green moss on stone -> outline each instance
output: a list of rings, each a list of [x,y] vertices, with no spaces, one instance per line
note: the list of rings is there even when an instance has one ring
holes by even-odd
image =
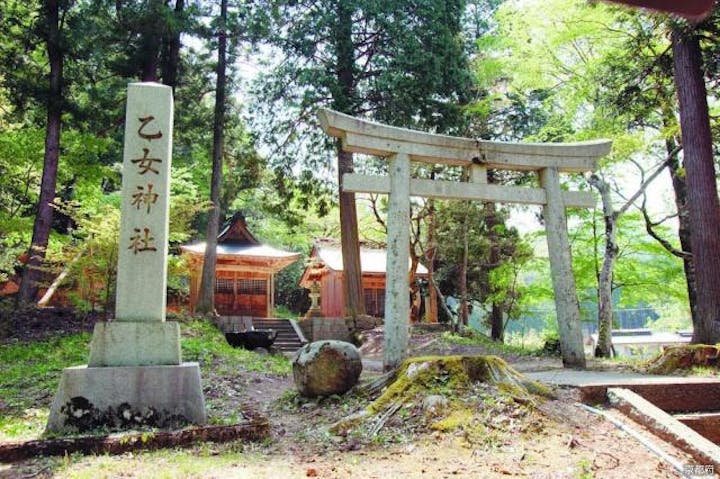
[[[368,411],[373,414],[384,410],[394,403],[412,401],[419,395],[451,393],[466,389],[472,384],[478,382],[486,382],[505,386],[507,391],[514,395],[526,397],[535,394],[547,397],[551,396],[550,390],[536,382],[528,380],[512,368],[502,359],[496,356],[477,355],[473,356],[453,355],[455,356],[430,356],[410,358],[403,363],[398,372],[396,380],[373,402],[368,407]]]
[[[430,429],[442,432],[451,432],[460,428],[465,427],[471,423],[473,418],[473,412],[467,409],[453,409],[447,417],[431,424]]]

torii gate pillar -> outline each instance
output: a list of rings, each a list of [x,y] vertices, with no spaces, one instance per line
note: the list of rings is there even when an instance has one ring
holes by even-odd
[[[410,159],[406,153],[399,153],[389,158],[390,186],[387,225],[387,256],[384,335],[384,370],[396,369],[406,356],[409,334],[409,296],[408,281],[410,213]]]
[[[547,200],[543,208],[543,217],[545,222],[548,251],[551,267],[551,275],[555,299],[561,345],[561,349],[564,353],[563,362],[580,367],[585,366],[584,348],[579,350],[575,345],[582,344],[582,332],[580,326],[580,315],[572,264],[565,212],[565,206],[561,193],[558,168],[546,168],[539,171],[541,186],[546,190]]]

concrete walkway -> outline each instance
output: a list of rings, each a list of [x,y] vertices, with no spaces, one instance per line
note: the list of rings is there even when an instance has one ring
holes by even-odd
[[[580,401],[587,404],[599,404],[607,402],[607,391],[611,388],[623,388],[632,390],[667,411],[698,410],[720,410],[720,386],[720,378],[712,377],[687,377],[647,375],[633,372],[554,369],[550,370],[524,373],[526,377],[551,386],[571,387],[579,389]]]
[[[612,371],[574,370],[570,369],[552,369],[552,370],[529,372],[523,374],[529,378],[546,384],[558,386],[570,386],[579,387],[587,385],[594,385],[647,384],[655,384],[699,382],[707,383],[709,378],[650,375],[632,372]],[[720,378],[716,381],[720,382]]]

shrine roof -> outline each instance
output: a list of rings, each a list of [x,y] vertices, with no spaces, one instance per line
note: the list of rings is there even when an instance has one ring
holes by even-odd
[[[253,244],[231,243],[218,243],[216,252],[218,256],[240,256],[285,259],[293,258],[298,259],[302,256],[300,253],[284,251],[262,244]],[[180,246],[183,250],[193,254],[204,254],[206,246],[206,242],[190,245],[186,245]]]
[[[385,249],[373,249],[360,247],[361,271],[364,273],[386,273],[387,267],[387,255]],[[321,260],[327,268],[337,271],[344,271],[341,248],[337,247],[316,244],[313,255]],[[424,265],[418,264],[415,274],[422,275],[428,275],[428,270]]]
[[[285,251],[260,243],[248,229],[244,217],[239,213],[235,213],[231,219],[223,226],[218,236],[218,242],[216,250],[217,257],[231,260],[235,263],[250,263],[254,260],[260,260],[273,265],[272,270],[277,271],[287,266],[301,258],[301,253]],[[206,241],[190,245],[181,246],[182,250],[194,256],[203,256],[206,248]]]
[[[244,216],[237,211],[222,227],[217,237],[218,241],[218,244],[225,243],[256,245],[260,245],[260,243],[248,229]]]

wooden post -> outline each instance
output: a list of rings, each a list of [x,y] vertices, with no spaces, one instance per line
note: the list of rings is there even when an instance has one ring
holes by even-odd
[[[200,276],[202,269],[202,260],[196,262],[192,259],[191,268],[190,298],[190,312],[194,313],[198,298],[199,294],[199,288]]]
[[[268,317],[273,317],[274,306],[275,302],[275,296],[274,277],[274,273],[271,273],[269,278],[270,294],[270,302],[269,306]]]
[[[233,296],[232,305],[233,313],[238,309],[240,301],[238,295],[238,274],[236,270],[232,274]],[[216,265],[215,281],[217,285],[218,274],[218,270]],[[213,306],[216,308],[217,301],[216,300],[216,295],[213,295],[215,303]]]
[[[572,267],[569,241],[567,231],[566,213],[560,187],[559,172],[556,167],[540,169],[540,182],[546,193],[546,203],[543,209],[551,270],[551,274],[555,298],[557,319],[559,328],[562,357],[564,367],[585,368],[585,359],[580,321],[579,307]]]
[[[389,370],[399,366],[406,354],[409,334],[409,294],[408,281],[410,210],[409,194],[410,176],[410,159],[406,153],[399,153],[390,158],[389,164],[390,182],[389,206],[387,222],[388,232],[385,309],[384,342],[384,369]]]

